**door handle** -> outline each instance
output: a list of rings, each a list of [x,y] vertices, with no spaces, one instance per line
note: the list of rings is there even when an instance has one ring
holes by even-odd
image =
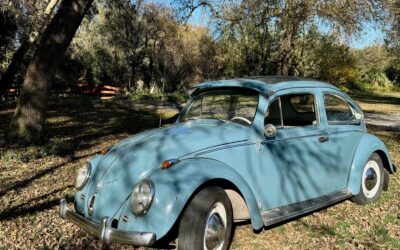
[[[320,137],[319,138],[319,142],[322,143],[329,141],[329,137],[327,136],[322,136]]]

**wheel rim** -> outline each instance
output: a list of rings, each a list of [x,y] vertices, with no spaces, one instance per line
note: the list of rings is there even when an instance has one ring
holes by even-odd
[[[378,163],[376,161],[370,160],[366,165],[363,172],[362,185],[363,192],[366,197],[369,198],[373,198],[377,193],[379,189],[379,185],[381,176],[380,175],[380,171]]]
[[[216,202],[209,213],[206,221],[206,225],[204,235],[203,246],[204,244],[204,249],[209,250],[221,250],[224,242],[227,222],[227,216],[225,208],[223,204],[219,202]]]

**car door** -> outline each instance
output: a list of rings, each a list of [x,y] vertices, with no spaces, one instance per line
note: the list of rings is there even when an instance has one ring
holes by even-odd
[[[277,129],[276,136],[271,138],[265,138],[261,146],[261,155],[259,177],[262,210],[274,208],[307,200],[321,196],[328,193],[328,185],[330,170],[325,162],[329,160],[323,156],[329,150],[326,135],[325,128],[320,119],[318,99],[322,97],[313,90],[301,89],[303,90],[286,92],[272,96],[268,100],[268,108],[266,112],[264,124],[273,124]]]
[[[334,156],[332,161],[329,163],[330,168],[334,169],[334,174],[330,175],[330,190],[335,191],[347,188],[351,165],[355,151],[363,133],[363,127],[361,110],[347,98],[339,93],[333,92],[323,92],[324,108],[324,114],[326,117],[326,121],[327,135],[329,139],[329,154]]]

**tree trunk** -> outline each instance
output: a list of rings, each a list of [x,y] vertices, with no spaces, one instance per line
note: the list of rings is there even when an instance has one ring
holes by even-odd
[[[279,57],[278,70],[278,75],[289,75],[290,71],[293,67],[292,62],[294,57],[294,53],[296,48],[296,43],[298,38],[299,32],[301,28],[305,23],[310,14],[311,3],[307,3],[303,1],[287,1],[283,12],[280,25],[283,30],[283,34],[281,38],[281,52]]]
[[[41,24],[37,31],[33,31],[28,35],[21,39],[21,45],[13,55],[11,62],[7,68],[6,72],[3,75],[0,80],[0,96],[2,96],[13,81],[14,83],[18,73],[24,75],[32,54],[34,48],[37,43],[38,37],[42,34],[44,29],[48,23],[48,19],[52,13],[59,0],[50,0],[47,6],[39,20]]]
[[[11,136],[21,141],[29,143],[38,143],[42,138],[48,98],[52,82],[56,71],[59,65],[62,61],[66,50],[75,34],[85,14],[88,10],[93,0],[62,0],[61,4],[58,11],[44,31],[27,71],[20,96],[18,102],[11,124]]]

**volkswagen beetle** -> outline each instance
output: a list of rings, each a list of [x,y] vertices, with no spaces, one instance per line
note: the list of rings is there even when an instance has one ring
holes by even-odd
[[[258,230],[347,199],[362,205],[376,201],[383,190],[388,190],[389,176],[396,171],[386,147],[381,140],[367,132],[362,110],[350,97],[332,85],[313,80],[291,77],[276,77],[266,76],[208,82],[198,85],[192,89],[190,99],[175,124],[143,132],[127,139],[107,150],[103,150],[78,171],[74,209],[69,208],[65,199],[61,200],[60,216],[107,243],[114,242],[139,246],[152,246],[158,242],[168,238],[172,231],[176,231],[178,249],[229,249],[234,222],[250,220],[254,229]]]

